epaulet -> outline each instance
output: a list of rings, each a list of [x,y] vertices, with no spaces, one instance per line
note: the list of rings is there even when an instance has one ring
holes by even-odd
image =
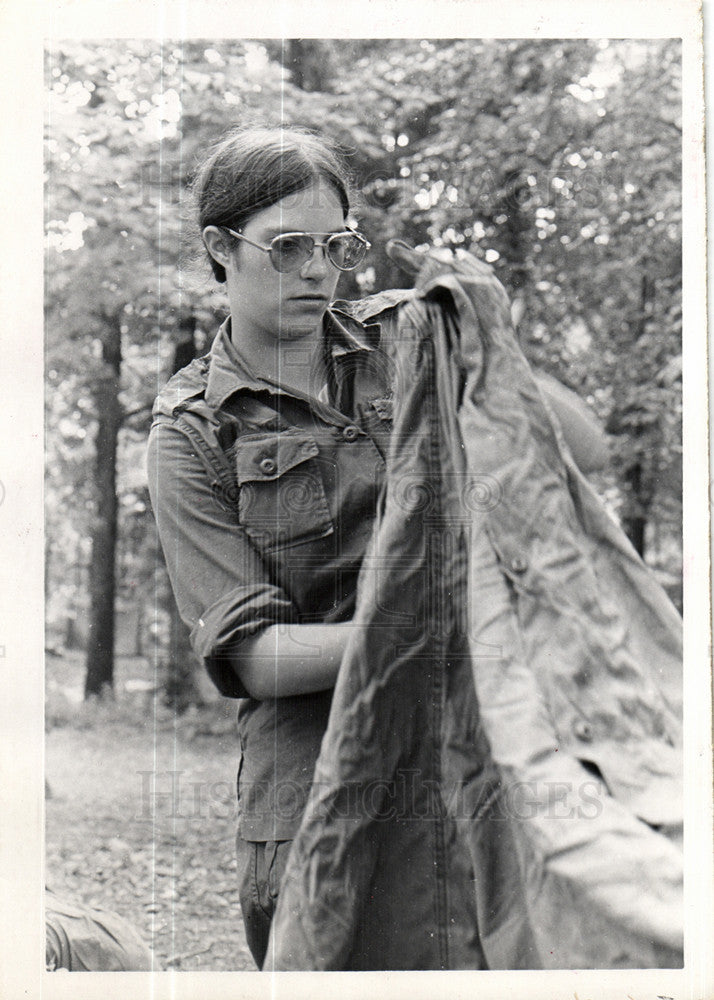
[[[159,415],[172,416],[195,400],[200,400],[203,396],[207,384],[210,356],[206,355],[194,360],[175,374],[171,378],[161,391],[154,402],[153,413],[155,417]]]

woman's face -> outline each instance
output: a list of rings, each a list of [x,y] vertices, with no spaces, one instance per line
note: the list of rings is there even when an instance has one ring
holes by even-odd
[[[315,247],[312,257],[296,271],[282,273],[275,270],[267,253],[242,241],[238,241],[226,267],[227,281],[234,335],[240,344],[241,339],[299,339],[314,333],[320,325],[329,302],[333,299],[340,272],[326,259],[323,248]],[[289,232],[303,232],[329,234],[343,231],[345,227],[342,207],[338,194],[328,182],[318,180],[309,187],[294,193],[252,216],[242,228],[242,234],[247,238],[266,247],[275,236]]]

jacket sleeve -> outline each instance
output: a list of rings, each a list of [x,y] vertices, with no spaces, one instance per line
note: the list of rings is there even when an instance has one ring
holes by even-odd
[[[232,655],[244,639],[273,624],[291,622],[294,617],[294,606],[284,590],[272,584],[266,567],[232,512],[217,499],[201,462],[187,437],[167,422],[154,424],[150,434],[148,450],[148,475],[149,491],[170,579],[180,615],[190,628],[193,648],[205,664],[209,674],[221,693],[230,697],[248,697],[232,666]]]
[[[586,474],[596,472],[606,468],[609,460],[609,444],[605,433],[588,407],[578,395],[546,372],[533,370],[533,376],[559,422],[560,427],[574,459],[580,470]]]

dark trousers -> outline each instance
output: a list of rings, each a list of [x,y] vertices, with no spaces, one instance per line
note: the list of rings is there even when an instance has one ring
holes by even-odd
[[[260,842],[244,841],[239,835],[236,842],[237,854],[237,869],[240,882],[240,901],[248,946],[259,970],[263,967],[268,946],[270,928],[292,841],[270,841]]]

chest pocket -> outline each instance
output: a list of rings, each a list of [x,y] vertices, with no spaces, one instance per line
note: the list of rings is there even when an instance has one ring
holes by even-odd
[[[235,470],[239,489],[238,516],[247,534],[260,549],[269,552],[325,537],[334,531],[318,461],[319,450],[315,439],[303,432],[290,430],[277,433],[242,435],[236,443],[234,453]]]

